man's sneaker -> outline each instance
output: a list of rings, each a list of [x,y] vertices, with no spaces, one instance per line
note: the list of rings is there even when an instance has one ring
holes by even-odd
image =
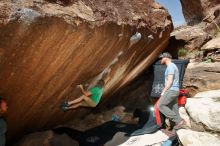
[[[68,107],[69,106],[68,101],[62,101],[61,104],[61,108],[63,106]]]
[[[186,123],[184,119],[182,119],[179,123],[174,126],[175,131],[176,130],[188,127],[186,125]]]
[[[169,137],[171,137],[176,136],[176,132],[174,131],[170,131],[166,129],[161,129],[161,131]]]
[[[66,112],[68,109],[68,107],[66,106],[61,106],[61,110],[64,112]]]

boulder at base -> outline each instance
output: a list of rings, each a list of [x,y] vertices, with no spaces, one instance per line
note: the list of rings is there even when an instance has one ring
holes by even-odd
[[[201,123],[206,126],[207,129],[215,131],[220,131],[220,107],[220,90],[210,90],[212,91],[202,92],[197,94],[194,98],[190,98],[187,100],[186,109],[188,112],[191,118],[197,123]]]
[[[188,115],[186,110],[185,107],[179,107],[179,113],[181,117],[182,118],[186,121],[186,125],[191,128],[191,123],[189,115]]]
[[[137,136],[133,136],[128,139],[127,141],[120,145],[118,146],[142,146],[151,145],[153,146],[160,145],[160,144],[168,139],[168,138],[169,137],[160,131],[155,132],[157,133],[151,134],[146,134]]]
[[[180,140],[183,145],[184,146],[220,146],[220,142],[219,138],[218,138],[215,136],[208,133],[203,132],[199,132],[183,129],[180,130],[179,129],[177,133]]]

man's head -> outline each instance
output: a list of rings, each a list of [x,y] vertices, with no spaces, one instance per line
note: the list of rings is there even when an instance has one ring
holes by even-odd
[[[169,62],[171,61],[172,57],[170,53],[166,52],[163,53],[158,57],[161,58],[161,64],[165,65]]]
[[[104,88],[105,82],[103,79],[100,79],[97,83],[96,87],[97,86],[98,86],[102,88],[103,86]]]
[[[1,97],[0,98],[0,115],[6,113],[8,108],[6,99],[5,99]]]

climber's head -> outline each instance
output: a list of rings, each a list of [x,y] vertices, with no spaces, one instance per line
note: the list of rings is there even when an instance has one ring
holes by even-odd
[[[105,83],[106,82],[102,79],[101,79],[97,82],[97,86],[101,87],[102,89],[104,87]]]
[[[7,103],[7,99],[0,97],[0,115],[6,113],[8,108]]]
[[[169,62],[171,61],[172,57],[170,53],[166,52],[163,53],[158,57],[161,58],[161,64],[165,65]]]

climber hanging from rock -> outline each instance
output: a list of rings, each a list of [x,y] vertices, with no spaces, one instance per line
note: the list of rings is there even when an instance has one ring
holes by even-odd
[[[78,85],[79,89],[80,88],[83,95],[76,99],[71,101],[63,101],[61,104],[61,108],[64,112],[65,111],[72,109],[75,109],[79,107],[96,107],[100,101],[103,94],[104,87],[106,83],[107,83],[110,78],[109,75],[111,70],[110,69],[105,73],[103,74],[102,78],[98,81],[96,85],[88,90],[84,89],[83,85]]]

